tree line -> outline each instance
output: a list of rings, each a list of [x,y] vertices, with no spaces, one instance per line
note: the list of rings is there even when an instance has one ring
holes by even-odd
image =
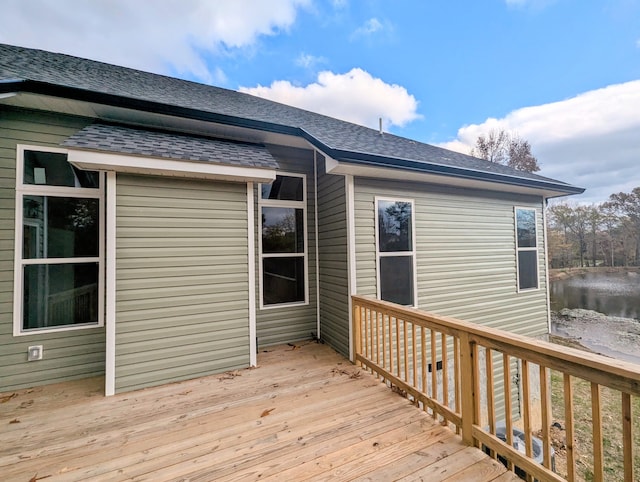
[[[549,262],[551,268],[610,266],[640,266],[640,186],[628,193],[622,192],[610,195],[607,201],[598,204],[586,205],[573,205],[566,202],[552,205],[548,209],[547,223]]]
[[[567,203],[554,204],[548,208],[547,225],[549,264],[551,268],[610,266],[640,266],[640,187],[636,187],[629,193],[621,192],[610,195],[608,200],[599,204],[585,205],[574,205]],[[521,138],[516,134],[502,129],[492,131],[477,138],[475,147],[470,151],[470,155],[527,172],[536,172],[540,170],[537,159],[533,156],[529,142]]]

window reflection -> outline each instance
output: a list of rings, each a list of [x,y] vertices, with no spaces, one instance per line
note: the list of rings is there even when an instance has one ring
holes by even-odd
[[[303,210],[294,208],[262,207],[262,248],[264,253],[300,253],[304,252],[304,245]]]
[[[98,256],[98,199],[92,198],[78,198],[24,195],[23,200],[23,259],[46,258],[64,258]]]
[[[410,202],[388,201],[378,201],[379,252],[387,252],[412,251],[412,206]]]

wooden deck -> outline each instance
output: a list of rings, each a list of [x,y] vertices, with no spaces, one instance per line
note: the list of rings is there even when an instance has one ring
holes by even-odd
[[[170,480],[190,481],[237,480],[337,480],[516,481],[515,475],[477,449],[462,445],[460,438],[368,374],[362,372],[327,346],[310,343],[294,348],[287,346],[271,348],[259,355],[259,367],[104,398],[101,378],[84,380],[0,394],[0,477],[3,481]]]

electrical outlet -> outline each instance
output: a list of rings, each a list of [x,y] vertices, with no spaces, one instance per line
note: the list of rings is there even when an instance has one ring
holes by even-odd
[[[29,346],[28,349],[28,361],[33,361],[42,360],[43,358],[43,345],[37,345],[33,346]]]

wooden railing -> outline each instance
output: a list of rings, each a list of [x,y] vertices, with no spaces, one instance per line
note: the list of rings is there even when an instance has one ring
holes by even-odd
[[[95,283],[53,294],[48,296],[48,324],[53,325],[68,324],[75,321],[82,323],[95,321],[99,318],[97,312],[98,306],[97,299],[98,285]]]
[[[634,475],[634,430],[633,403],[638,403],[640,395],[640,366],[467,322],[360,296],[352,296],[355,362],[366,368],[436,418],[449,425],[461,435],[464,442],[483,450],[529,480],[552,481],[579,480],[575,464],[586,458],[593,461],[589,469],[594,481],[614,480],[608,474],[610,459],[605,457],[603,429],[602,387],[617,391],[618,413],[605,413],[607,426],[614,423],[621,434],[621,455],[613,463],[621,464],[624,480],[630,482],[637,480]],[[591,447],[580,447],[580,454],[574,443],[577,412],[573,389],[579,381],[590,388],[590,408],[586,422],[590,427]],[[566,438],[566,479],[554,472],[554,459],[550,430],[554,417],[564,411],[563,421]],[[561,403],[555,393],[552,407],[551,371],[562,396]]]

